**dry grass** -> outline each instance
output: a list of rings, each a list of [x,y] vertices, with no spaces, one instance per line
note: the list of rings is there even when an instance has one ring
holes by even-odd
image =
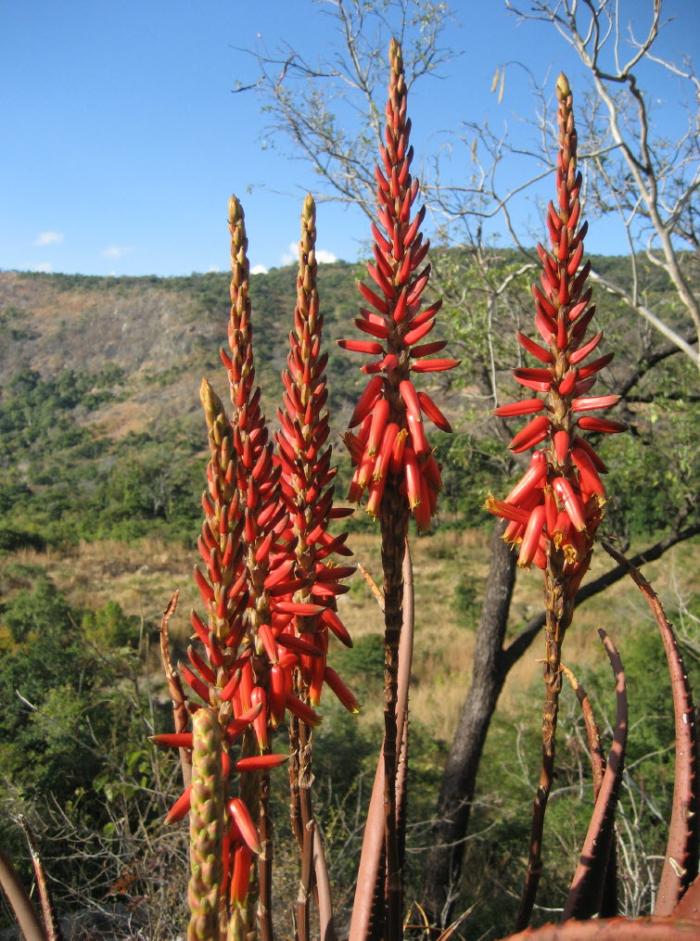
[[[413,541],[416,601],[416,633],[411,700],[412,716],[432,728],[437,739],[449,741],[470,680],[474,631],[456,616],[455,592],[459,579],[466,573],[481,590],[488,565],[488,534],[487,530],[445,531]],[[181,589],[180,608],[171,628],[174,637],[182,641],[189,634],[188,611],[198,601],[191,574],[195,553],[157,540],[145,540],[131,546],[116,542],[82,543],[70,555],[24,551],[5,560],[42,567],[75,605],[97,607],[111,599],[119,602],[126,612],[157,621],[174,589]],[[624,648],[624,640],[642,630],[654,630],[643,600],[632,584],[624,580],[580,608],[565,644],[565,661],[575,667],[596,662],[602,656],[594,629],[605,626]],[[677,591],[698,590],[696,573],[700,565],[700,543],[677,546],[660,561],[647,567],[646,573],[667,605],[673,609]],[[354,637],[383,632],[381,612],[359,572],[353,578],[350,592],[339,599],[339,613]],[[513,601],[511,618],[512,632],[540,609],[541,576],[534,570],[520,573]],[[512,711],[519,692],[540,674],[541,643],[536,642],[511,672],[502,696],[501,710]],[[361,561],[378,581],[381,577],[377,532],[352,534],[350,542],[357,561]],[[375,695],[373,701],[364,700],[361,721],[370,723],[379,720],[382,699]],[[596,555],[590,578],[609,568],[609,561],[601,549]]]

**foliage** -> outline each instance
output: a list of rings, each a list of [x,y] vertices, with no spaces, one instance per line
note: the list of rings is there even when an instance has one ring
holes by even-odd
[[[475,579],[467,574],[463,574],[457,583],[454,594],[455,598],[455,611],[460,624],[472,630],[476,627],[480,609],[479,593]]]

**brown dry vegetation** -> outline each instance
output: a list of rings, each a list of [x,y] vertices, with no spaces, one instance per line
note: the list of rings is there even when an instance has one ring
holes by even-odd
[[[417,621],[411,700],[413,718],[430,726],[437,740],[449,743],[469,683],[475,626],[456,616],[455,593],[459,578],[468,572],[480,593],[487,568],[488,530],[448,530],[413,541]],[[74,606],[95,608],[116,600],[126,612],[151,623],[157,621],[173,590],[180,590],[180,607],[171,629],[174,640],[183,645],[189,633],[187,613],[197,602],[196,589],[190,575],[196,554],[180,546],[151,539],[129,545],[110,541],[82,543],[69,554],[25,550],[5,557],[0,568],[16,562],[44,569]],[[643,630],[655,631],[645,605],[632,585],[624,580],[581,606],[565,645],[565,661],[575,668],[599,663],[601,655],[595,632],[601,626],[609,630],[624,649],[625,639]],[[645,572],[670,610],[677,602],[677,592],[691,591],[700,562],[700,543],[674,547],[663,560],[648,566]],[[339,599],[340,614],[355,639],[383,631],[379,608],[359,572],[352,579],[350,592]],[[511,671],[501,699],[501,709],[510,713],[540,672],[541,646],[536,642]],[[513,600],[511,633],[540,609],[541,585],[537,572],[520,572]],[[380,570],[378,540],[374,532],[352,533],[349,541],[357,559],[378,578]],[[370,701],[357,689],[363,707],[359,722],[375,724],[381,716],[380,696]],[[601,550],[595,555],[589,579],[610,567]]]

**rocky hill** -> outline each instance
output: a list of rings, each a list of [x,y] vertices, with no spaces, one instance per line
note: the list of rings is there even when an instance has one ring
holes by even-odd
[[[206,375],[226,400],[225,377],[217,352],[226,339],[228,312],[228,276],[224,272],[176,278],[111,278],[0,272],[0,528],[0,547],[12,548],[26,538],[57,541],[108,535],[129,538],[139,530],[139,519],[159,527],[166,524],[183,536],[196,516],[205,441],[198,397],[200,378]],[[296,268],[290,266],[252,277],[256,366],[267,413],[274,421],[294,302]],[[358,305],[353,266],[340,263],[320,267],[319,278],[329,356],[330,408],[338,430],[343,427],[355,391],[363,379],[349,357],[337,348],[334,341],[346,332]]]

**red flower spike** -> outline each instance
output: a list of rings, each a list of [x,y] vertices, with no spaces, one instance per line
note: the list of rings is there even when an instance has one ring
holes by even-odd
[[[356,501],[368,490],[368,512],[380,517],[387,495],[399,492],[405,477],[408,482],[408,503],[424,525],[429,522],[435,505],[436,489],[431,487],[430,498],[421,500],[422,472],[431,452],[423,424],[423,414],[444,431],[451,431],[449,422],[430,397],[415,390],[411,375],[451,370],[459,361],[450,358],[427,359],[444,348],[442,340],[420,344],[433,330],[440,301],[421,308],[421,302],[430,280],[430,265],[421,266],[430,246],[419,231],[426,213],[423,206],[410,218],[419,188],[409,169],[414,154],[409,142],[411,125],[406,113],[407,89],[400,47],[393,41],[390,50],[391,71],[386,116],[385,145],[380,148],[381,161],[375,175],[377,183],[378,222],[372,225],[374,263],[367,267],[373,285],[359,284],[360,293],[372,310],[361,310],[361,331],[377,337],[381,344],[365,340],[340,340],[341,347],[382,357],[360,368],[374,376],[351,415],[351,428],[374,409],[375,417],[369,439],[346,438],[355,470],[349,496]],[[397,430],[390,459],[384,452],[380,463],[372,460],[382,447],[384,428],[395,425]],[[407,437],[412,447],[406,447]]]
[[[220,774],[223,786],[230,794],[232,767],[227,745],[253,725],[262,750],[267,748],[269,720],[266,689],[269,667],[263,654],[276,661],[277,648],[272,635],[270,601],[264,583],[280,564],[277,530],[285,512],[279,505],[278,470],[274,467],[267,433],[259,405],[259,390],[254,386],[245,234],[242,211],[234,198],[230,206],[232,238],[231,318],[229,324],[230,351],[221,356],[229,375],[233,415],[230,423],[219,399],[205,380],[200,390],[211,453],[207,469],[207,488],[201,500],[205,518],[198,546],[205,569],[195,568],[195,578],[207,615],[205,619],[192,611],[191,620],[196,647],[188,647],[187,655],[193,668],[180,664],[180,675],[193,692],[215,710],[226,743],[221,755]],[[256,830],[244,803],[236,797],[228,807],[233,823],[226,828],[222,847],[223,873],[221,888],[223,894],[230,882],[231,897],[237,903],[244,902],[250,870],[250,849],[259,850]],[[176,733],[156,737],[157,744],[187,749],[193,747],[192,733],[180,728]],[[236,771],[265,770],[281,762],[285,756],[264,756],[237,766]],[[167,814],[168,823],[183,818],[190,808],[190,797],[187,789]],[[234,845],[245,839],[247,858]],[[190,700],[186,709],[192,714],[201,707]],[[294,436],[294,425],[286,430]]]
[[[608,353],[590,362],[589,355],[599,348],[601,333],[586,342],[585,333],[596,311],[586,284],[591,265],[583,262],[583,245],[587,227],[580,225],[579,178],[576,168],[576,140],[569,83],[562,75],[557,84],[560,149],[556,172],[557,209],[550,203],[547,219],[553,254],[539,253],[543,263],[542,288],[533,285],[535,326],[552,358],[546,363],[539,347],[520,342],[544,366],[515,369],[516,381],[537,393],[547,415],[538,415],[514,438],[515,452],[546,442],[539,452],[546,463],[540,480],[530,469],[509,494],[509,503],[488,499],[486,510],[508,521],[503,539],[513,545],[519,545],[518,566],[534,565],[544,572],[546,656],[544,662],[545,700],[541,770],[525,888],[518,918],[521,927],[528,923],[541,869],[540,850],[545,809],[553,777],[562,642],[571,620],[576,593],[590,562],[596,530],[600,524],[605,506],[605,489],[598,475],[605,468],[590,444],[574,431],[612,433],[623,430],[621,423],[579,412],[612,406],[617,397],[588,395],[600,370],[613,358]]]
[[[587,281],[591,265],[583,258],[587,223],[580,224],[580,174],[577,169],[577,142],[572,111],[572,98],[567,80],[562,76],[556,86],[559,100],[559,151],[556,175],[557,199],[549,204],[546,217],[552,251],[537,246],[542,266],[541,284],[532,285],[536,326],[545,346],[518,332],[518,344],[542,365],[514,369],[515,380],[539,396],[499,407],[495,413],[501,417],[535,415],[515,436],[509,445],[516,454],[545,443],[540,453],[544,466],[531,467],[509,494],[505,505],[492,499],[486,504],[489,511],[510,521],[509,537],[528,539],[519,561],[529,565],[541,552],[546,560],[548,543],[557,534],[554,548],[564,554],[566,570],[580,578],[588,565],[594,535],[602,516],[606,493],[599,475],[606,468],[589,443],[574,435],[574,430],[613,434],[625,429],[622,423],[582,413],[613,407],[620,397],[613,395],[588,395],[598,372],[612,360],[612,353],[589,361],[589,356],[600,347],[602,331],[585,341],[585,334],[595,311]],[[511,504],[527,515],[518,521],[510,508]],[[564,531],[556,519],[564,514],[568,523]],[[516,535],[518,523],[525,523],[524,531]],[[537,521],[530,530],[527,525],[534,515]],[[544,524],[540,525],[541,506],[544,511]],[[525,507],[535,494],[537,502]]]
[[[287,371],[282,375],[285,390],[275,457],[260,403],[260,389],[255,385],[247,248],[243,212],[235,197],[229,203],[229,223],[231,234],[231,306],[228,335],[230,351],[229,385],[233,405],[234,451],[239,458],[236,482],[243,512],[242,539],[245,550],[245,568],[250,598],[246,616],[246,645],[257,654],[243,666],[239,688],[232,695],[234,708],[259,707],[252,721],[259,750],[267,751],[270,731],[282,721],[279,698],[272,695],[271,671],[278,668],[278,645],[275,635],[297,612],[284,608],[294,593],[303,590],[306,583],[297,570],[293,550],[298,538],[292,522],[301,515],[290,501],[289,479],[295,479],[294,495],[299,491],[298,481],[314,479],[321,484],[330,475],[320,451],[327,434],[314,420],[327,398],[324,375],[325,355],[320,355],[320,320],[317,297],[309,284],[308,270],[297,289],[307,291],[310,300],[304,312],[297,304]],[[297,466],[301,454],[309,465],[301,474]],[[313,245],[309,246],[309,265],[315,268]],[[373,341],[361,341],[377,352],[382,347]]]
[[[303,737],[299,725],[313,726],[321,719],[307,703],[318,702],[316,676],[323,678],[328,647],[328,616],[335,616],[336,595],[345,590],[339,579],[347,576],[347,568],[334,573],[333,554],[353,554],[344,544],[347,534],[330,535],[331,520],[343,514],[333,510],[335,468],[331,466],[332,449],[321,450],[329,435],[325,370],[327,355],[321,353],[323,325],[317,288],[316,233],[315,203],[308,195],[302,210],[296,304],[284,383],[289,399],[301,408],[281,412],[282,431],[276,436],[279,456],[281,498],[287,515],[291,574],[279,584],[288,590],[275,601],[275,615],[290,615],[289,622],[275,638],[280,662],[269,671],[268,702],[272,724],[282,723],[286,708],[291,712],[290,743],[296,755],[291,774],[302,768],[308,774],[311,750],[300,753]],[[358,479],[365,485],[371,477],[386,434],[389,408],[382,395],[383,380],[378,375],[369,380],[352,415],[351,428],[360,425],[357,435],[349,432],[346,439],[358,470],[351,486],[351,498],[360,497]],[[363,308],[355,324],[374,340],[340,340],[339,345],[348,351],[386,358],[389,330],[386,319],[391,270],[386,259],[389,242],[375,244],[375,264],[367,268],[377,290],[362,285],[363,295],[371,309]],[[376,180],[384,193],[390,183],[378,167]],[[294,428],[294,435],[285,434],[286,425]]]
[[[541,851],[544,816],[553,778],[561,662],[561,646],[573,612],[576,593],[590,562],[596,530],[602,519],[606,493],[598,475],[600,461],[592,447],[574,434],[575,430],[613,433],[624,429],[620,423],[580,413],[613,406],[618,397],[588,395],[598,373],[612,358],[609,353],[591,362],[587,357],[600,346],[601,333],[586,341],[585,334],[595,312],[587,282],[591,263],[583,260],[587,223],[580,224],[580,198],[581,176],[577,164],[577,138],[573,114],[573,100],[567,78],[562,74],[557,81],[559,148],[555,170],[556,200],[548,204],[546,219],[551,251],[537,247],[542,266],[540,285],[532,285],[535,326],[544,343],[544,348],[518,334],[520,345],[542,365],[514,370],[515,381],[536,393],[546,411],[532,419],[510,443],[515,452],[546,442],[540,451],[546,464],[541,478],[531,469],[511,491],[508,503],[488,499],[486,509],[509,522],[503,538],[515,545],[520,539],[519,566],[534,565],[544,571],[546,655],[544,661],[545,703],[543,717],[542,760],[537,798],[533,819],[527,873],[518,918],[520,929],[529,923],[541,869]]]

